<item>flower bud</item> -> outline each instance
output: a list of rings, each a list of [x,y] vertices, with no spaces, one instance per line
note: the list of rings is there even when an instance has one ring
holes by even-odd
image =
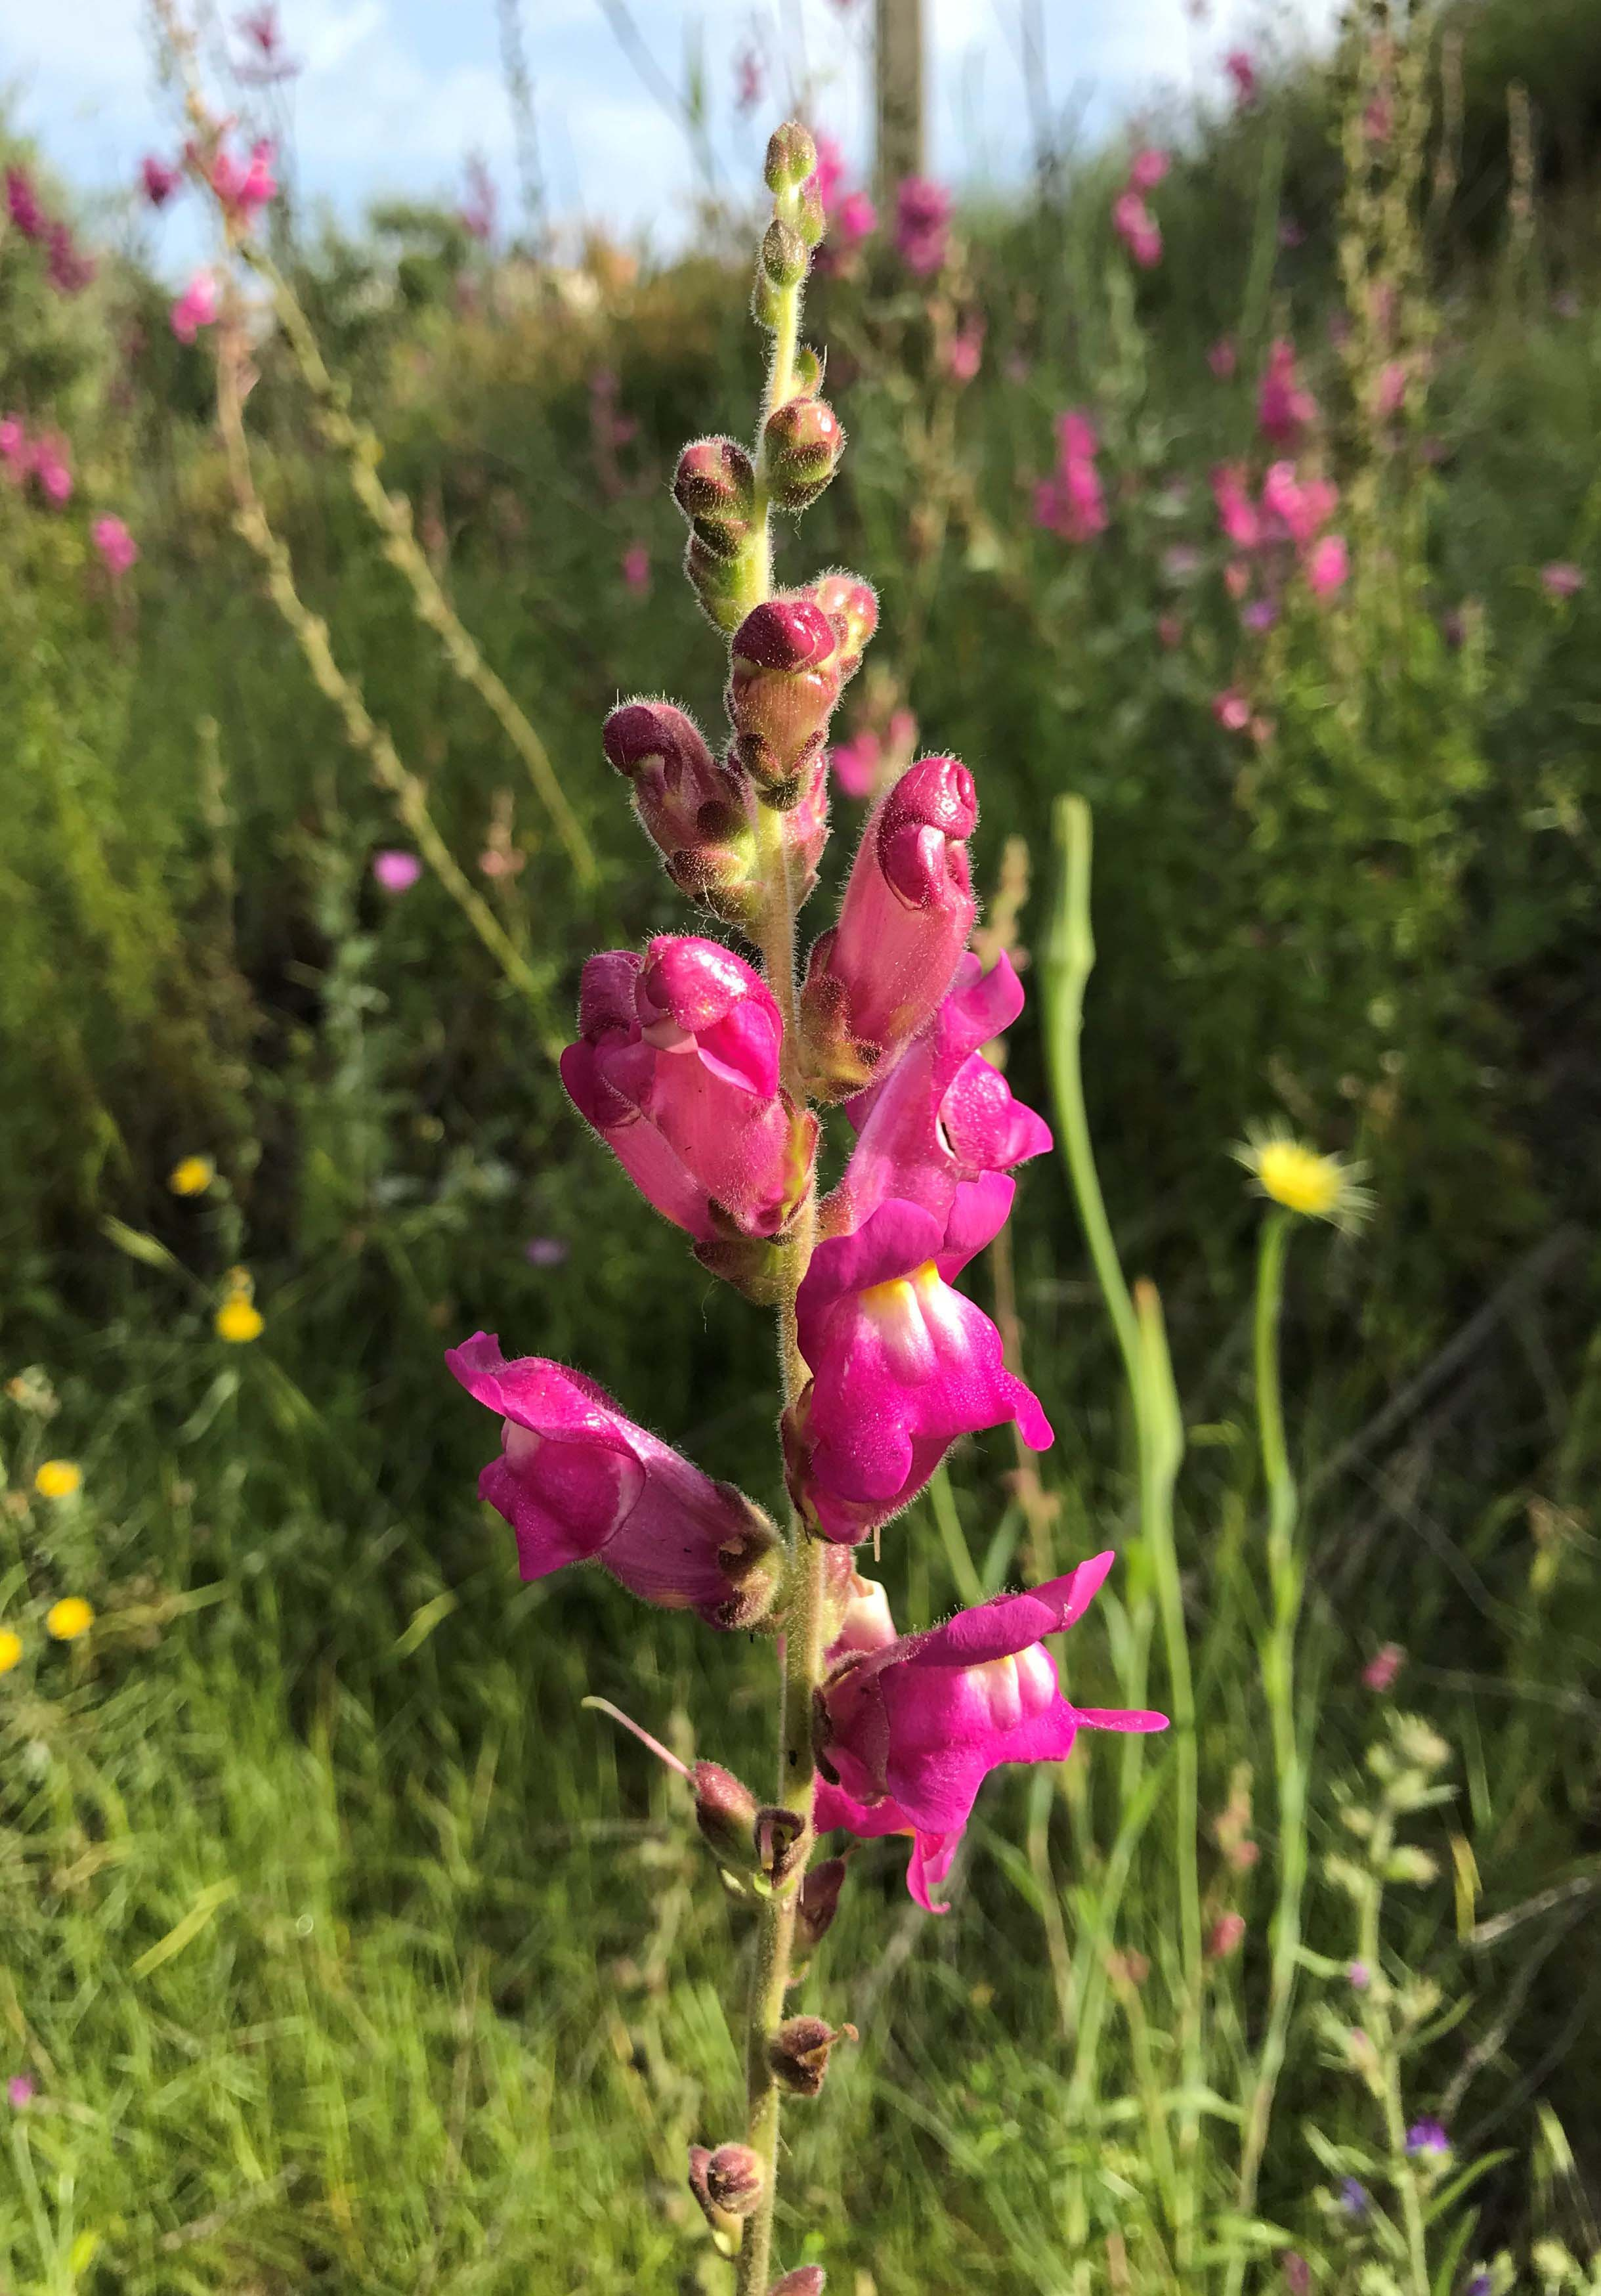
[[[814,395],[821,388],[823,372],[822,361],[816,350],[810,346],[801,345],[796,354],[794,370],[796,392],[805,395]]]
[[[827,486],[844,450],[845,435],[837,417],[825,400],[813,397],[796,397],[772,411],[764,428],[764,448],[772,501],[780,509],[797,512],[809,505]]]
[[[781,1890],[796,1872],[805,1854],[806,1821],[798,1813],[778,1806],[764,1806],[756,1812],[754,1835],[758,1867],[772,1890]]]
[[[774,289],[786,290],[797,286],[805,280],[809,264],[809,250],[801,232],[775,216],[764,235],[760,258],[762,274]]]
[[[804,1950],[810,1950],[819,1943],[833,1923],[847,1868],[843,1858],[829,1858],[808,1871],[797,1902],[796,1933]]]
[[[765,2184],[765,2167],[759,2154],[747,2144],[731,2142],[721,2145],[700,2161],[700,2180],[713,2206],[726,2215],[740,2218],[752,2213],[759,2203]],[[702,2149],[691,2148],[691,2185],[696,2185],[696,2156]]]
[[[826,574],[812,585],[808,593],[829,619],[836,634],[842,679],[846,681],[854,674],[868,643],[876,632],[878,618],[878,595],[870,583],[847,572],[837,571]]]
[[[764,180],[769,190],[776,194],[802,186],[816,171],[819,155],[813,136],[799,121],[788,120],[775,130],[769,140],[764,162]]]
[[[820,2267],[813,2265],[796,2268],[773,2284],[768,2292],[768,2296],[823,2296],[826,2283],[824,2270]]]
[[[743,1874],[752,1871],[755,1860],[755,1824],[758,1806],[753,1794],[736,1776],[715,1762],[697,1761],[692,1775],[698,1826],[719,1863]]]
[[[733,559],[750,535],[756,475],[749,454],[736,441],[723,436],[698,439],[682,449],[672,487],[676,503],[707,550],[718,557]]]
[[[917,762],[891,787],[870,816],[848,882],[837,928],[821,937],[811,951],[802,999],[803,1063],[818,1096],[844,1099],[866,1084],[928,1021],[946,993],[976,917],[966,840],[976,824],[977,811],[972,776],[955,758],[935,758]]]
[[[856,2030],[848,2024],[836,2030],[816,2016],[797,2016],[785,2021],[769,2043],[767,2060],[779,2084],[796,2095],[814,2097],[821,2093],[832,2048],[838,2041],[858,2039]]]
[[[805,770],[821,753],[828,723],[840,690],[837,640],[829,622],[809,597],[788,596],[764,601],[743,619],[732,638],[731,676],[724,700],[736,734],[735,752],[768,803],[784,811],[796,805],[806,792]]]
[[[1246,1931],[1246,1924],[1243,1916],[1234,1910],[1220,1915],[1211,1927],[1205,1943],[1205,1955],[1207,1961],[1217,1962],[1229,1958],[1239,1949]]]
[[[756,835],[747,808],[748,786],[737,770],[715,762],[693,720],[670,702],[636,700],[613,709],[602,731],[606,758],[633,783],[634,808],[641,825],[665,858],[669,875],[682,890],[730,922],[752,922],[758,905]]]
[[[789,858],[787,876],[796,911],[816,887],[819,861],[829,835],[829,777],[826,757],[820,750],[801,778],[801,791],[796,804],[782,815],[786,847]]]

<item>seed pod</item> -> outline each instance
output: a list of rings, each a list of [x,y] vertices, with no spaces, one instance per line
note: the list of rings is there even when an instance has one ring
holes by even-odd
[[[690,2184],[699,2198],[702,2187],[711,2205],[729,2217],[742,2218],[753,2212],[760,2201],[765,2182],[765,2169],[759,2153],[745,2144],[731,2142],[721,2145],[708,2154],[699,2147],[690,2148]]]
[[[857,2040],[858,2035],[853,2025],[831,2030],[823,2020],[813,2016],[799,2016],[785,2021],[769,2044],[768,2057],[773,2074],[782,2087],[797,2096],[814,2097],[821,2093],[832,2048],[841,2040]]]
[[[737,1872],[748,1873],[755,1865],[754,1824],[758,1806],[754,1796],[737,1777],[720,1766],[704,1759],[696,1763],[693,1776],[698,1826],[720,1863]]]
[[[795,1872],[805,1852],[805,1820],[797,1813],[778,1806],[764,1806],[757,1811],[754,1823],[754,1833],[758,1867],[772,1888],[780,1890]]]
[[[810,1870],[805,1878],[797,1906],[796,1932],[805,1949],[813,1949],[825,1935],[834,1920],[847,1867],[843,1858],[829,1858]]]

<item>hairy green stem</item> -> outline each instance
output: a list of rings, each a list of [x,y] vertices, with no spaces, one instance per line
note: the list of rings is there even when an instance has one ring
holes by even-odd
[[[1263,1222],[1259,1251],[1254,1332],[1254,1377],[1259,1445],[1268,1500],[1267,1553],[1270,1605],[1261,1644],[1261,1671],[1272,1740],[1278,1818],[1278,1890],[1272,1932],[1268,2019],[1246,2115],[1238,2190],[1238,2213],[1246,2219],[1254,2212],[1277,2084],[1286,2056],[1301,1943],[1301,1919],[1308,1870],[1307,1780],[1295,1710],[1295,1652],[1302,1605],[1303,1575],[1295,1544],[1299,1499],[1285,1439],[1279,1355],[1284,1269],[1294,1215],[1275,1209]],[[1242,2251],[1231,2258],[1225,2296],[1237,2296],[1243,2284],[1246,2261]]]
[[[772,2270],[782,2091],[771,2063],[771,2041],[783,2020],[792,1964],[797,1901],[811,1849],[815,1784],[812,1706],[822,1673],[826,1546],[796,1518],[793,1522],[780,1709],[777,1800],[804,1820],[803,1854],[786,1887],[764,1900],[760,1910],[746,2046],[748,2144],[762,2160],[764,2173],[759,2204],[744,2225],[736,2272],[736,2296],[764,2296]],[[783,1082],[799,1105],[805,1100],[798,1070],[796,893],[783,816],[763,805],[756,831],[764,898],[757,932],[765,974],[783,1018]],[[797,1344],[795,1301],[811,1255],[816,1224],[815,1185],[809,1190],[794,1222],[778,1316],[782,1398],[788,1407],[808,1377]],[[792,395],[802,302],[800,286],[780,291],[761,419]],[[746,611],[771,594],[771,527],[764,443],[758,439],[755,507],[757,545],[749,557]]]

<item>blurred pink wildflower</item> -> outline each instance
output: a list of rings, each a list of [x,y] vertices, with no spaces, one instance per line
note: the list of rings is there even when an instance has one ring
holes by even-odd
[[[1345,538],[1336,533],[1324,536],[1312,545],[1304,561],[1308,586],[1316,597],[1329,596],[1344,586],[1349,575],[1349,554]]]
[[[141,184],[144,198],[152,208],[159,209],[170,200],[181,185],[184,173],[180,166],[170,165],[153,154],[147,154],[141,163]]]
[[[1238,103],[1243,106],[1250,104],[1254,99],[1258,91],[1258,76],[1254,63],[1249,53],[1242,48],[1236,48],[1226,53],[1223,62],[1224,71],[1232,84]]]
[[[948,252],[952,202],[950,193],[941,185],[925,177],[908,177],[897,186],[895,245],[903,262],[918,276],[931,276],[943,267]]]
[[[1541,569],[1540,579],[1547,594],[1553,599],[1570,599],[1586,586],[1586,575],[1578,565],[1571,562],[1550,562]]]
[[[415,854],[401,849],[384,849],[375,854],[371,866],[373,878],[381,889],[391,895],[403,894],[413,887],[422,874],[422,864]]]
[[[621,570],[625,584],[630,592],[638,597],[649,592],[651,577],[651,563],[649,550],[643,543],[636,541],[625,549],[621,562]]]
[[[217,288],[214,275],[203,269],[194,274],[184,292],[171,307],[170,320],[173,333],[182,344],[193,344],[200,328],[216,324],[218,308]]]
[[[113,580],[118,580],[129,570],[139,556],[139,549],[124,521],[115,514],[107,514],[94,521],[91,529],[94,545]]]
[[[1212,345],[1206,353],[1207,362],[1213,374],[1220,380],[1229,380],[1235,375],[1238,365],[1238,349],[1232,336],[1223,336]]]
[[[1263,435],[1273,444],[1293,446],[1318,417],[1317,401],[1300,381],[1294,345],[1281,337],[1271,345],[1258,398],[1258,424]]]

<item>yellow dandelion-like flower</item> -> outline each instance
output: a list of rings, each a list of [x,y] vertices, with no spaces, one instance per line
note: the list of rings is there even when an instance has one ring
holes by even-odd
[[[18,1665],[23,1654],[23,1644],[20,1636],[12,1628],[0,1628],[0,1675],[9,1672]]]
[[[208,1189],[216,1177],[216,1165],[212,1159],[196,1153],[183,1158],[170,1171],[167,1184],[171,1192],[179,1196],[189,1197],[200,1195]]]
[[[1372,1207],[1373,1197],[1360,1183],[1363,1168],[1336,1154],[1323,1152],[1295,1138],[1283,1124],[1249,1128],[1246,1141],[1230,1152],[1250,1174],[1260,1193],[1299,1216],[1325,1220],[1349,1232],[1360,1226]]]
[[[82,1470],[75,1461],[52,1458],[42,1462],[34,1476],[34,1489],[38,1496],[53,1500],[66,1499],[77,1495],[83,1486]]]
[[[94,1624],[95,1615],[92,1605],[82,1597],[67,1595],[52,1605],[45,1616],[46,1631],[54,1640],[71,1643],[85,1635]]]
[[[213,1323],[217,1337],[231,1344],[245,1344],[258,1339],[264,1328],[264,1318],[247,1292],[241,1291],[230,1294],[217,1310]]]

